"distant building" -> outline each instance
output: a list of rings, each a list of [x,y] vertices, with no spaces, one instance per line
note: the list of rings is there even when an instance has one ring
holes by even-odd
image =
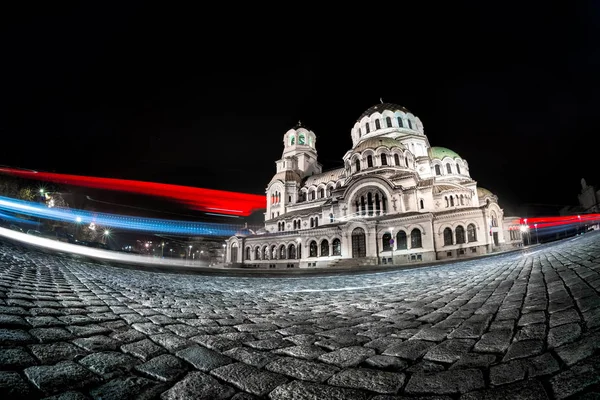
[[[519,243],[520,237],[508,237],[502,210],[495,195],[477,184],[471,177],[468,162],[453,151],[443,147],[431,147],[420,119],[404,107],[395,104],[383,103],[369,108],[358,119],[351,130],[353,146],[343,157],[344,167],[323,172],[317,156],[315,133],[300,123],[283,135],[283,155],[276,163],[277,171],[266,188],[267,204],[264,229],[254,235],[239,235],[227,239],[226,263],[259,266],[311,267],[333,265],[396,264],[473,256],[509,248]]]
[[[580,206],[583,213],[596,213],[600,212],[600,205],[599,201],[600,197],[600,190],[597,191],[595,187],[587,185],[586,181],[582,177],[581,182],[581,192],[578,196]]]

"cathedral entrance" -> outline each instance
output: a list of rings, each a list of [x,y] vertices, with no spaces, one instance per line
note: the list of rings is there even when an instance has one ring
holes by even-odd
[[[231,248],[231,263],[237,263],[238,249],[237,245],[233,244]]]
[[[365,233],[362,228],[355,228],[352,232],[352,258],[362,258],[366,257],[366,242]]]
[[[498,232],[493,232],[493,241],[495,246],[498,246],[499,245]]]

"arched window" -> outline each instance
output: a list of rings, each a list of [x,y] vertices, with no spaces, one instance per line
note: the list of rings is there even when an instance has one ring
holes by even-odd
[[[322,187],[319,191],[319,196],[320,198],[324,198],[325,196],[325,191]]]
[[[371,155],[368,155],[367,158],[367,167],[369,168],[373,167],[373,159]]]
[[[491,221],[492,227],[497,227],[498,225],[496,214],[493,210],[491,213]]]
[[[383,166],[387,165],[387,155],[382,153],[381,156],[381,165]]]
[[[286,246],[282,244],[279,249],[279,259],[286,259]]]
[[[296,248],[294,244],[290,244],[288,247],[288,259],[296,259]]]
[[[366,134],[369,134],[370,132],[370,125],[368,121],[365,126],[366,130]]]
[[[329,216],[330,223],[333,223],[334,221],[334,214],[332,213],[330,213]]]
[[[391,234],[388,232],[387,232],[383,235],[382,240],[382,251],[391,251],[393,247],[392,246],[390,242],[391,240]]]
[[[337,238],[333,240],[332,245],[333,256],[340,256],[341,254],[341,243],[340,239],[337,239]]]
[[[420,230],[416,228],[414,228],[411,232],[411,248],[421,248],[422,246],[422,239]]]
[[[298,144],[301,145],[305,145],[305,138],[304,134],[300,134],[298,138]]]
[[[285,222],[280,223],[282,224],[281,232],[282,231],[286,230],[285,229]]]
[[[424,209],[424,200],[422,199],[420,199],[420,209]]]
[[[293,230],[296,230],[296,223],[298,222],[294,221],[293,222]]]
[[[356,172],[359,172],[360,170],[360,160],[357,158],[355,161],[355,168]]]
[[[381,129],[380,122],[379,118],[378,120],[377,118],[375,121],[376,128],[377,130]]]
[[[260,260],[261,258],[260,249],[261,248],[257,247],[255,249],[254,259],[256,260]]]
[[[452,196],[450,196],[450,206],[454,206],[454,197]]]
[[[247,247],[245,251],[246,255],[245,253],[245,260],[250,260],[251,248],[249,247]]]
[[[263,248],[262,253],[263,251],[262,259],[264,260],[268,260],[269,258],[269,254],[268,247],[265,245]]]
[[[309,257],[317,257],[317,245],[316,241],[311,241],[309,247]]]
[[[394,157],[395,165],[398,166],[400,165],[400,161],[399,156],[398,154],[394,154]]]
[[[407,119],[408,125],[410,130],[411,128],[412,130],[412,124],[410,119]]]
[[[469,224],[467,227],[467,234],[468,242],[475,242],[477,241],[476,232],[476,228],[474,224]]]
[[[446,203],[446,207],[449,207],[449,201],[447,196],[444,197]]]
[[[464,197],[461,193],[460,198],[460,204],[463,205],[464,205]]]
[[[310,227],[313,228],[314,226],[314,220],[311,216],[310,221]]]
[[[451,165],[450,164],[446,164],[447,173],[449,174],[453,174],[452,173]]]
[[[435,165],[435,174],[439,176],[440,174],[441,176],[441,170],[440,165]]]
[[[292,135],[290,141],[290,145],[294,145],[295,143],[295,136]]]
[[[464,244],[465,242],[465,234],[464,227],[463,227],[460,225],[456,227],[455,235],[456,233],[456,244]]]
[[[310,193],[310,199],[313,200],[315,199],[315,192],[313,189]]]
[[[403,250],[407,249],[407,237],[406,233],[402,230],[399,230],[396,236],[396,246],[397,250]]]
[[[332,189],[330,186],[327,190],[327,197],[331,197],[332,195]]]
[[[276,245],[272,245],[270,250],[271,256],[273,260],[277,259],[277,250]]]
[[[386,127],[391,128],[392,126],[392,122],[391,117],[386,117]]]
[[[321,243],[320,254],[322,256],[329,256],[329,244],[327,240],[323,240]]]
[[[315,222],[315,227],[318,227],[318,217],[315,217],[314,224]]]
[[[461,174],[460,166],[458,164],[456,165],[457,173],[457,174]]]
[[[453,236],[451,228],[450,229],[449,227],[444,229],[443,233],[444,245],[447,246],[452,245],[453,243]]]
[[[399,127],[403,127],[403,124],[402,117],[398,116],[400,117],[397,117],[398,125]]]
[[[409,166],[408,157],[405,156],[404,160],[405,162],[406,167],[407,167]]]

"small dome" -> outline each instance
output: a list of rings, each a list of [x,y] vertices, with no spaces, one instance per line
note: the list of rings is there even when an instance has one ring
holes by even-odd
[[[285,182],[296,181],[294,182],[301,183],[302,179],[299,173],[295,171],[287,170],[286,171],[282,171],[275,174],[272,179],[271,178],[270,184],[278,180]]]
[[[361,152],[367,149],[375,149],[382,146],[389,148],[396,147],[404,150],[405,146],[398,141],[392,138],[386,137],[373,137],[364,140],[359,143],[353,150],[355,152]]]
[[[432,147],[428,150],[430,158],[435,159],[443,159],[444,157],[457,158],[461,158],[457,153],[451,150],[444,147]]]
[[[382,113],[385,109],[393,112],[397,111],[401,111],[406,113],[410,113],[410,111],[404,107],[396,104],[390,103],[382,103],[374,105],[361,114],[357,121],[361,121],[364,117],[369,116],[377,112]]]
[[[494,197],[494,194],[490,191],[484,188],[478,186],[477,191],[478,198],[482,198],[487,196]]]

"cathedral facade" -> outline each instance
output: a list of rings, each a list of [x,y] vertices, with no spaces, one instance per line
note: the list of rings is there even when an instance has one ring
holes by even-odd
[[[420,119],[404,107],[389,103],[380,103],[366,110],[358,119],[351,130],[353,148],[343,156],[344,167],[323,172],[317,156],[315,133],[300,123],[283,135],[283,155],[276,163],[276,172],[266,188],[267,204],[264,228],[252,235],[239,235],[227,239],[226,263],[251,267],[274,268],[345,266],[372,264],[401,264],[480,255],[519,245],[520,241],[506,238],[503,211],[493,193],[481,187],[472,179],[468,162],[455,152],[443,147],[431,147]]]

